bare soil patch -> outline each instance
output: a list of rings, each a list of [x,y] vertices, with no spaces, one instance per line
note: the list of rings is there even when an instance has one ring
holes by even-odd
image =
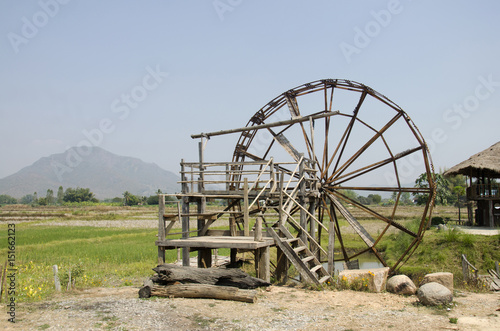
[[[260,290],[258,301],[254,304],[210,299],[162,298],[139,299],[137,294],[138,288],[131,287],[113,288],[93,288],[62,295],[45,302],[20,304],[17,308],[15,329],[4,317],[0,323],[1,329],[32,330],[149,330],[153,329],[180,330],[349,330],[396,329],[420,330],[439,329],[466,330],[497,330],[500,323],[500,293],[475,293],[461,292],[456,294],[453,306],[448,310],[444,308],[430,308],[419,305],[415,296],[409,297],[398,296],[388,293],[374,293],[347,291],[314,291],[300,288],[272,286],[266,290]],[[458,323],[451,323],[449,318],[458,318]]]

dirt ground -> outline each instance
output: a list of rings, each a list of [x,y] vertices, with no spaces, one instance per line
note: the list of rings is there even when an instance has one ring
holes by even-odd
[[[316,291],[298,288],[272,286],[267,289],[259,290],[258,299],[255,304],[238,302],[208,299],[162,298],[138,299],[138,288],[131,287],[111,288],[94,288],[61,295],[49,301],[25,304],[18,304],[16,312],[16,324],[9,323],[6,316],[0,322],[1,329],[16,330],[168,330],[370,330],[374,329],[415,330],[445,329],[452,330],[497,330],[500,323],[500,293],[474,293],[456,292],[452,308],[430,308],[419,305],[415,296],[407,297],[386,293],[374,293],[347,291]]]

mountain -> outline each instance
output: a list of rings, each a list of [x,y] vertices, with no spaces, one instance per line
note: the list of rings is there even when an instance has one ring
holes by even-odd
[[[176,182],[181,179],[175,174],[165,170],[153,163],[147,163],[137,158],[116,155],[98,147],[93,147],[90,153],[82,148],[70,148],[65,152],[41,158],[30,166],[24,168],[14,174],[0,180],[0,194],[7,194],[17,198],[37,192],[39,197],[45,196],[47,189],[52,189],[56,195],[59,186],[77,188],[89,188],[98,199],[111,198],[123,195],[126,190],[135,195],[144,196],[155,195],[160,188],[164,193],[174,193],[180,191],[180,185]]]

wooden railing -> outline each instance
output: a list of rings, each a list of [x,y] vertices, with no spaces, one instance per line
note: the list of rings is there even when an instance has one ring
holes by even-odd
[[[485,199],[500,198],[500,184],[473,184],[472,186],[467,188],[467,198],[471,200],[478,200]]]

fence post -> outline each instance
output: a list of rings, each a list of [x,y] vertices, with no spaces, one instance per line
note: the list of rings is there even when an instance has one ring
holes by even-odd
[[[468,266],[466,262],[466,259],[464,254],[462,254],[462,269],[464,282],[468,282]]]
[[[54,281],[56,291],[59,292],[61,291],[61,286],[60,281],[58,275],[58,267],[57,265],[53,265]]]

